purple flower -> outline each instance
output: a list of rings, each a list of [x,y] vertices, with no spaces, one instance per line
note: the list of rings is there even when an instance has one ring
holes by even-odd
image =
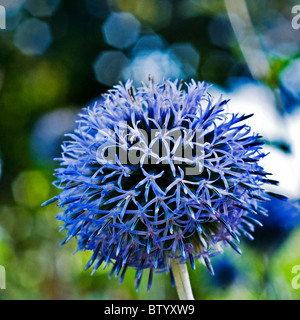
[[[251,133],[251,128],[242,122],[252,115],[232,114],[224,111],[228,101],[220,99],[215,103],[208,92],[209,84],[193,81],[186,85],[186,90],[182,89],[183,83],[167,81],[156,85],[150,78],[149,84],[134,89],[131,81],[117,85],[102,97],[105,99],[84,110],[74,133],[67,135],[70,139],[62,145],[62,156],[59,160],[61,165],[56,171],[57,180],[54,185],[61,190],[60,194],[47,202],[57,201],[62,211],[58,217],[64,224],[62,228],[68,231],[62,245],[74,237],[78,243],[78,250],[91,250],[93,253],[85,269],[92,267],[94,273],[102,263],[104,267],[112,263],[111,275],[120,276],[119,281],[123,281],[128,266],[136,268],[136,285],[138,289],[144,269],[149,269],[148,289],[150,289],[154,271],[162,272],[169,271],[174,285],[171,263],[172,259],[179,258],[181,263],[190,263],[195,270],[195,260],[200,259],[213,274],[210,258],[219,253],[228,245],[241,254],[238,245],[241,235],[251,239],[255,225],[261,225],[256,217],[267,212],[261,204],[269,197],[263,188],[265,183],[277,183],[267,178],[268,174],[257,162],[266,155],[262,152],[262,142],[259,135]]]

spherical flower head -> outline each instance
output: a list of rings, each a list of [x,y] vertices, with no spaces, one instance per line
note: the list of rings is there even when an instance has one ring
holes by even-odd
[[[56,200],[62,211],[59,217],[68,233],[64,243],[74,237],[78,243],[78,250],[90,250],[94,253],[85,268],[93,267],[93,274],[102,263],[104,267],[113,264],[110,275],[121,276],[118,281],[122,282],[128,265],[137,269],[135,280],[138,289],[144,269],[149,269],[148,290],[151,286],[153,272],[169,271],[173,284],[172,259],[178,259],[179,263],[190,263],[195,270],[195,260],[199,258],[213,274],[210,258],[229,246],[241,254],[237,244],[241,235],[252,239],[251,231],[260,223],[256,217],[267,212],[261,204],[269,197],[262,187],[266,183],[275,183],[257,162],[266,155],[262,152],[262,142],[259,135],[251,133],[251,128],[243,123],[249,116],[228,113],[225,109],[228,101],[221,98],[215,102],[208,92],[209,84],[192,81],[183,89],[184,83],[177,81],[164,81],[156,85],[150,78],[149,83],[135,89],[130,81],[117,85],[103,96],[103,100],[84,110],[74,133],[67,135],[70,139],[62,145],[61,165],[56,171],[57,180],[55,184],[62,192],[46,204]]]

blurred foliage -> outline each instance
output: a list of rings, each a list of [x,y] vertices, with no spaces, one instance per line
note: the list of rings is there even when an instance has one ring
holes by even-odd
[[[245,79],[267,85],[275,95],[274,111],[278,111],[284,126],[289,108],[290,86],[280,80],[281,72],[293,61],[300,57],[300,30],[293,30],[290,23],[292,18],[291,9],[296,1],[265,0],[261,1],[237,1],[237,12],[228,12],[230,1],[162,0],[67,0],[63,1],[1,0],[0,4],[6,8],[6,30],[0,29],[0,264],[6,268],[6,290],[0,290],[0,299],[177,299],[176,291],[171,286],[168,275],[158,274],[154,277],[152,289],[149,293],[143,280],[139,292],[134,289],[134,270],[129,271],[122,286],[117,279],[108,280],[109,268],[100,270],[93,276],[83,268],[90,256],[89,251],[72,254],[76,249],[76,243],[72,241],[63,247],[58,247],[63,235],[58,232],[60,225],[54,216],[60,211],[52,205],[42,209],[39,205],[57,192],[51,184],[56,163],[51,159],[60,155],[60,144],[65,133],[73,129],[70,120],[77,111],[99,97],[116,82],[125,80],[125,74],[138,75],[158,72],[155,76],[160,77],[159,70],[164,70],[166,78],[175,76],[212,82],[230,94],[234,84]],[[189,270],[196,299],[300,299],[300,291],[292,288],[292,267],[300,264],[300,228],[291,231],[277,251],[270,257],[246,243],[242,243],[243,256],[239,256],[230,249],[225,250],[224,255],[212,260],[216,267],[216,277],[212,277],[199,262],[196,271]],[[108,44],[106,30],[103,26],[112,13],[130,13],[140,24],[130,45],[118,44],[121,50]],[[268,65],[267,72],[259,76],[252,73],[251,64],[261,65],[260,57],[264,57]],[[112,51],[111,57],[124,57],[123,62],[117,61],[109,64],[109,68],[99,60],[104,53],[107,58]],[[248,62],[244,49],[249,49],[249,44],[254,43],[258,58]],[[248,7],[251,26],[238,14],[239,5]],[[293,145],[289,156],[280,151],[284,160],[294,155],[299,163],[298,145]],[[136,70],[135,62],[142,57],[148,58],[145,70]],[[233,14],[240,28],[243,44],[240,36],[232,26]],[[293,105],[300,105],[295,90],[300,91],[298,86],[293,92]],[[284,133],[278,140],[289,143],[288,137]],[[111,37],[123,31],[112,29],[109,33]],[[152,41],[138,41],[145,36],[156,36],[147,39]],[[44,23],[30,24],[26,23],[29,19]],[[299,83],[299,72],[293,81]],[[155,65],[164,61],[166,65]],[[293,176],[299,179],[299,172]],[[46,29],[47,38],[43,36]]]

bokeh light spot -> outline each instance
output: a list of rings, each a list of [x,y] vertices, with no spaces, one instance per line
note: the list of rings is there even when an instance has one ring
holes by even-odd
[[[7,14],[15,14],[21,9],[24,4],[25,0],[1,0],[1,4],[5,9]]]
[[[173,5],[171,1],[167,0],[121,0],[123,1],[117,0],[109,0],[116,6],[117,6],[120,11],[125,11],[130,12],[135,15],[138,19],[146,24],[161,27],[167,26],[170,22],[172,15],[173,9]]]
[[[49,193],[49,184],[47,180],[44,176],[40,171],[24,171],[16,178],[12,185],[12,189],[14,198],[17,203],[24,206],[29,208],[33,208],[39,206],[48,197]]]
[[[60,4],[61,0],[27,0],[25,6],[28,11],[33,15],[39,17],[45,17],[50,16],[53,14]]]
[[[165,46],[165,41],[158,35],[155,34],[151,35],[146,35],[139,38],[135,45],[132,49],[131,52],[135,55],[143,51],[162,50]]]
[[[176,43],[172,45],[170,49],[172,53],[176,55],[180,61],[182,66],[182,70],[185,76],[186,77],[190,77],[195,75],[199,64],[200,59],[200,55],[193,45],[189,43]]]
[[[20,24],[17,29],[15,35],[14,43],[19,49],[19,50],[25,54],[32,55],[36,55],[43,54],[47,50],[49,46],[52,41],[52,37],[50,29],[48,24],[35,18],[30,18]]]
[[[112,85],[122,80],[122,70],[129,64],[129,60],[122,52],[118,51],[104,51],[97,59],[94,65],[94,72],[97,80],[101,83],[108,85]]]
[[[2,5],[5,10],[1,10],[0,14],[4,15],[6,17],[2,17],[2,21],[1,22],[5,21],[4,24],[4,29],[2,25],[1,27],[2,28],[1,33],[6,32],[10,32],[10,31],[15,29],[19,23],[22,18],[23,14],[22,10],[25,0],[0,0],[0,5]]]
[[[116,48],[120,49],[124,49],[135,43],[138,38],[140,31],[140,23],[131,13],[125,12],[118,13],[112,12],[103,25],[103,34],[106,42],[110,45]]]
[[[230,47],[234,42],[234,38],[231,25],[229,20],[227,16],[223,14],[218,14],[217,16],[213,18],[211,22],[209,24],[208,29],[209,35],[213,44],[219,47],[226,48]]]
[[[73,130],[74,128],[76,116],[75,110],[67,108],[62,108],[53,111],[42,116],[35,124],[31,135],[31,139],[30,143],[32,156],[35,161],[43,161],[50,164],[53,164],[53,158],[58,157],[61,151],[61,143],[64,138],[64,134]]]
[[[168,53],[162,51],[156,50],[153,51],[142,53],[138,55],[134,58],[129,66],[124,70],[123,77],[125,79],[131,78],[137,85],[142,81],[146,83],[150,74],[153,77],[155,81],[161,81],[165,78],[173,79],[182,77],[182,72],[180,66],[180,62],[174,57]]]
[[[28,104],[28,109],[36,109],[47,108],[50,106],[55,106],[64,98],[68,91],[68,77],[67,70],[62,66],[58,64],[51,63],[47,61],[42,61],[44,62],[34,64],[36,65],[30,69],[24,74],[27,76],[20,80],[20,87],[19,89],[25,100],[21,102]],[[32,90],[28,90],[29,87]]]

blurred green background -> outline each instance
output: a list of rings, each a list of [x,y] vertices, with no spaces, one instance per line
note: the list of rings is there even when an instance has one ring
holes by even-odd
[[[41,203],[58,193],[53,186],[53,171],[57,164],[52,159],[60,155],[60,146],[64,134],[73,130],[78,110],[89,104],[117,82],[132,78],[137,85],[151,74],[157,82],[164,77],[203,80],[216,84],[214,94],[222,93],[231,97],[234,110],[258,114],[253,123],[255,130],[261,130],[273,156],[266,165],[282,183],[280,191],[289,196],[294,209],[293,214],[299,212],[300,184],[300,147],[298,142],[300,122],[300,29],[294,29],[291,22],[295,15],[291,11],[298,1],[186,0],[0,0],[0,5],[5,8],[5,29],[0,29],[0,265],[5,268],[5,289],[0,289],[0,299],[178,299],[167,274],[155,274],[151,291],[146,291],[146,278],[142,282],[139,292],[135,291],[134,280],[135,270],[129,270],[122,285],[118,285],[118,279],[108,279],[110,268],[99,269],[93,277],[83,268],[90,256],[91,252],[80,252],[72,255],[77,246],[74,240],[62,247],[58,245],[65,235],[58,232],[60,224],[55,217],[59,210],[52,205],[41,209]],[[293,267],[300,264],[300,234],[299,219],[286,226],[285,222],[290,219],[288,210],[282,209],[280,213],[286,214],[278,226],[278,237],[269,238],[265,233],[267,246],[261,246],[258,240],[252,244],[242,240],[241,248],[244,253],[240,256],[230,249],[225,249],[224,254],[212,259],[216,274],[213,278],[201,263],[197,263],[197,270],[190,273],[195,299],[300,299],[300,290],[292,287]],[[283,236],[279,238],[280,228],[284,229]]]

